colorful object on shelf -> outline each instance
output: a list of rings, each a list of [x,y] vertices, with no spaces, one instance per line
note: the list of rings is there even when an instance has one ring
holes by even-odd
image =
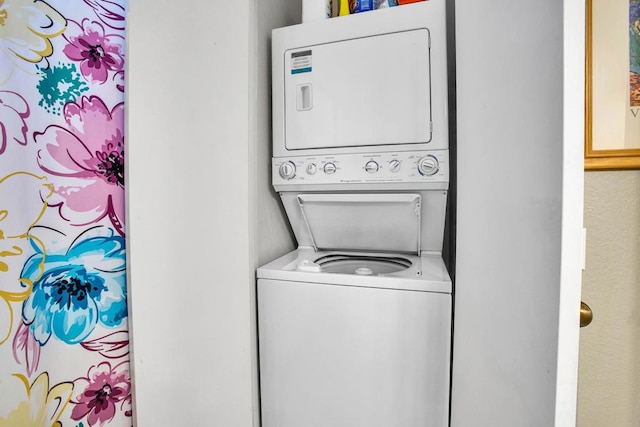
[[[339,16],[340,0],[329,0],[327,7],[327,16],[330,17],[335,17]]]
[[[352,13],[357,13],[369,11],[374,9],[374,1],[372,0],[351,0],[349,1],[350,11]]]
[[[335,17],[374,10],[420,2],[429,0],[329,0],[327,4],[327,17]]]
[[[337,15],[342,16],[348,15],[350,14],[349,1],[347,0],[339,0],[340,3],[339,8],[339,14]]]
[[[375,5],[375,9],[380,9],[397,6],[399,1],[395,0],[375,0],[374,5]]]

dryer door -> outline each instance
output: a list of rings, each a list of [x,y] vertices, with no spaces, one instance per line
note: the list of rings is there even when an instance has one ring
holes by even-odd
[[[425,28],[325,43],[288,50],[284,53],[285,117],[285,144],[287,150],[298,150],[335,147],[348,147],[428,143],[432,140],[431,116],[430,31]]]

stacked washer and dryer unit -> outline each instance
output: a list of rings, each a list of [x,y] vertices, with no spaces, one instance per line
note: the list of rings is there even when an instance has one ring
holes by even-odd
[[[299,247],[257,270],[261,407],[263,427],[438,427],[448,425],[452,303],[452,283],[442,258],[449,173],[445,0],[429,1],[273,30],[273,184],[281,199]]]

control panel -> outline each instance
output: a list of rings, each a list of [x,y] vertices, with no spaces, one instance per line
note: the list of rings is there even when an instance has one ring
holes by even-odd
[[[449,178],[448,157],[448,150],[433,150],[429,151],[383,153],[306,156],[283,158],[273,158],[272,162],[273,170],[273,185],[279,185],[366,183],[387,183],[402,182],[407,183],[448,182]]]

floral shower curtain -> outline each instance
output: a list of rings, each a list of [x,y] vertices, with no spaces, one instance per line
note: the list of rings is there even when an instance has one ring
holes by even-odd
[[[0,0],[0,427],[59,426],[132,426],[131,381],[129,367],[124,217],[124,47],[126,0]]]

